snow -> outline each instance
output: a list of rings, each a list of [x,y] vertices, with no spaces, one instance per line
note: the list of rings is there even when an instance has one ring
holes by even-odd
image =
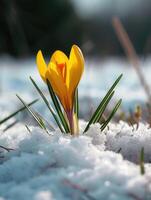
[[[88,131],[83,135],[83,131],[86,125],[86,121],[80,121],[80,135],[76,137],[61,134],[59,130],[52,132],[50,136],[38,127],[33,126],[29,126],[30,133],[25,126],[25,117],[31,125],[31,118],[25,114],[23,116],[19,115],[18,118],[22,119],[18,124],[4,132],[2,131],[6,128],[7,123],[0,126],[0,145],[14,149],[8,152],[0,148],[0,200],[87,200],[151,200],[151,129],[148,124],[142,123],[131,126],[125,122],[121,121],[118,123],[110,123],[108,127],[101,133],[99,124],[92,125]],[[135,71],[125,60],[112,58],[105,60],[87,60],[85,72],[79,87],[80,107],[80,113],[82,117],[88,116],[100,101],[114,81],[123,72],[123,77],[117,88],[113,102],[120,98],[123,98],[123,108],[128,110],[138,103],[145,103],[146,97]],[[47,96],[47,90],[45,85],[40,78],[36,68],[35,59],[17,61],[7,57],[0,60],[1,73],[0,74],[0,109],[0,120],[19,107],[20,103],[14,94],[18,93],[27,103],[38,97],[39,97],[29,80],[30,74],[42,89]],[[38,101],[36,108],[50,123],[52,119],[42,101]],[[148,58],[142,62],[143,70],[148,81],[150,84],[150,67],[151,59]],[[145,166],[145,175],[140,174],[139,158],[142,147],[144,148]],[[15,120],[16,119],[10,119],[9,124]]]
[[[10,129],[4,133],[1,131],[0,145],[1,145],[15,149],[13,151],[0,153],[5,157],[0,159],[0,199],[7,200],[63,200],[74,199],[119,200],[130,200],[136,199],[147,200],[151,199],[151,163],[149,165],[151,153],[151,130],[148,125],[142,124],[140,122],[138,129],[133,128],[126,123],[121,121],[120,123],[116,124],[111,123],[108,128],[103,132],[100,131],[100,125],[98,124],[92,125],[86,134],[82,134],[82,131],[86,125],[86,122],[80,120],[80,135],[76,137],[61,134],[59,130],[54,131],[51,136],[47,135],[44,131],[37,127],[29,127],[31,131],[30,134],[27,130],[21,123]],[[145,163],[145,175],[141,175],[138,162],[135,158],[139,153],[140,149],[143,145],[144,148],[146,165]],[[119,154],[117,152],[120,147],[122,148]]]
[[[139,163],[139,156],[142,146],[144,149],[145,157],[145,161],[149,163],[151,162],[151,130],[148,124],[139,123],[138,129],[136,124],[132,127],[131,125],[131,128],[128,124],[121,121],[121,122],[117,124],[112,124],[110,127],[110,129],[107,133],[107,138],[106,147],[109,151],[110,150],[117,152],[120,148],[120,152],[123,156],[125,158],[131,161]]]

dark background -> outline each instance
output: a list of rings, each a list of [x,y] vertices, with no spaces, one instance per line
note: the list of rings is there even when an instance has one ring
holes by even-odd
[[[113,55],[123,55],[123,51],[117,39],[111,24],[111,20],[114,15],[119,15],[135,47],[138,54],[143,55],[147,55],[151,53],[151,0],[143,0],[138,6],[136,1],[136,7],[127,12],[124,16],[116,13],[116,9],[112,10],[112,4],[108,14],[99,14],[98,12],[92,16],[82,18],[76,10],[73,3],[69,0],[0,0],[0,54],[8,54],[18,58],[32,56],[36,54],[37,50],[42,49],[46,55],[50,55],[55,49],[61,49],[67,53],[68,53],[72,44],[76,43],[81,47],[85,54],[92,55],[112,56]]]

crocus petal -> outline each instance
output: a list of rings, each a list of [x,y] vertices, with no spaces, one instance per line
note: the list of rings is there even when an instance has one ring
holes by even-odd
[[[56,64],[56,63],[60,64],[63,63],[67,63],[68,62],[68,58],[62,51],[58,50],[54,52],[51,57],[50,62],[52,62]]]
[[[46,79],[48,79],[54,91],[59,98],[65,110],[70,109],[70,107],[68,99],[69,99],[66,85],[65,84],[62,76],[61,75],[60,71],[58,71],[57,67],[54,63],[50,62],[48,66],[48,69],[46,73]]]
[[[84,68],[84,58],[82,53],[80,49],[77,45],[73,45],[71,49],[70,55],[69,58],[69,62],[67,68],[67,74],[66,83],[70,96],[70,98],[73,97],[75,90],[81,78]]]
[[[45,77],[47,69],[47,66],[43,57],[41,50],[39,50],[37,54],[36,61],[39,72],[43,80],[46,81]]]
[[[65,83],[66,79],[66,70],[68,69],[66,69],[68,61],[68,58],[62,51],[58,50],[56,51],[55,51],[51,57],[50,62],[53,62],[56,66],[57,64],[57,70],[60,71],[64,80]]]
[[[47,67],[47,65],[44,59],[41,51],[38,52],[36,60],[39,72],[43,80],[46,82],[46,79],[48,79],[54,91],[60,100],[66,112],[71,111],[73,108],[73,101],[75,90],[81,78],[84,68],[84,59],[81,51],[79,47],[75,45],[73,45],[70,53],[69,60],[68,58],[63,52],[58,50],[54,52]]]

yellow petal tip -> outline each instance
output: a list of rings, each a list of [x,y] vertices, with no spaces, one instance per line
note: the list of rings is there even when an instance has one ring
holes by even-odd
[[[40,49],[37,54],[36,61],[39,72],[43,80],[45,81],[45,75],[47,70],[47,66],[43,57],[42,51]]]
[[[75,44],[74,44],[71,49],[73,49],[75,53],[78,58],[79,59],[80,59],[84,66],[84,59],[83,54],[79,46]]]

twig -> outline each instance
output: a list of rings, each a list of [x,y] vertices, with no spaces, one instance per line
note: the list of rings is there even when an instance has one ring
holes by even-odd
[[[76,190],[78,190],[84,194],[85,196],[86,197],[88,198],[86,199],[92,200],[96,200],[94,197],[89,194],[87,189],[83,188],[79,185],[74,183],[67,179],[64,179],[63,183],[70,186],[71,187]]]
[[[128,58],[132,64],[132,65],[136,71],[137,74],[139,78],[140,82],[143,87],[146,94],[148,98],[148,100],[151,104],[151,94],[149,86],[147,82],[141,69],[141,66],[140,61],[137,55],[133,45],[132,44],[128,35],[119,18],[115,17],[113,17],[112,22],[114,28],[118,38],[120,42],[123,47]]]
[[[1,145],[0,144],[0,148],[1,148],[9,152],[12,150],[13,150],[15,149],[5,147]]]

